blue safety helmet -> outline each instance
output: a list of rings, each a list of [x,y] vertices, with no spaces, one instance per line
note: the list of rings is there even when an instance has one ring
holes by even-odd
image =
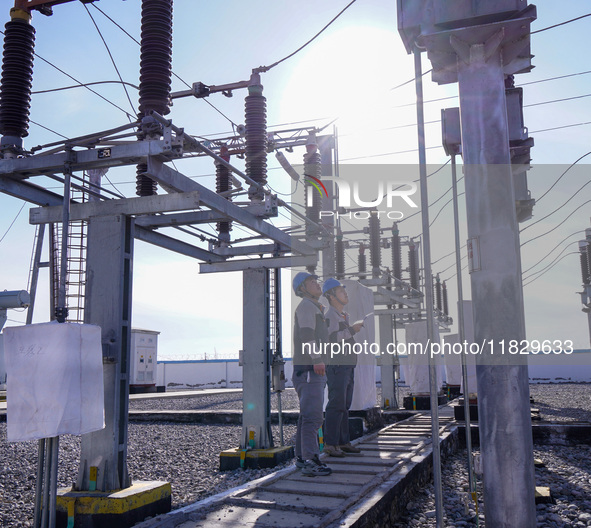
[[[301,287],[305,280],[311,277],[318,280],[318,276],[316,275],[311,274],[307,272],[300,272],[298,273],[297,273],[293,280],[293,289],[295,294],[299,296],[299,288]]]
[[[344,287],[337,279],[331,277],[324,282],[322,290],[323,295],[326,295],[331,290],[339,286],[343,286]]]

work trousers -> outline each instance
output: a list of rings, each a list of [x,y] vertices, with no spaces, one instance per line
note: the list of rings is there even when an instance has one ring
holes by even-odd
[[[354,385],[354,366],[350,365],[327,365],[328,401],[325,412],[325,423],[324,438],[327,445],[344,445],[350,442],[349,430],[348,411],[351,405]]]
[[[299,399],[300,411],[297,426],[295,452],[296,456],[300,457],[305,460],[308,460],[319,454],[318,435],[318,431],[323,423],[323,406],[324,390],[326,383],[326,376],[321,376],[317,374],[312,370],[300,372],[295,366],[293,378],[293,383]]]

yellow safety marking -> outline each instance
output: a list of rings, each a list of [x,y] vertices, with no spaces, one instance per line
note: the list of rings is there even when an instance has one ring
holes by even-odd
[[[70,502],[74,505],[76,515],[122,514],[167,498],[171,496],[171,485],[168,483],[163,483],[162,485],[146,491],[141,491],[142,485],[134,485],[130,488],[116,492],[96,492],[92,494],[88,492],[70,492],[57,496],[57,507],[58,511],[68,511]],[[134,487],[138,490],[134,492]]]
[[[92,466],[90,467],[89,476],[89,491],[96,491],[96,485],[98,472],[98,468],[96,466]]]

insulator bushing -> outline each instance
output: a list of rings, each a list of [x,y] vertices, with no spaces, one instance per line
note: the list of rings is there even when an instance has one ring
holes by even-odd
[[[367,265],[367,261],[365,253],[365,247],[362,243],[359,248],[358,263],[359,278],[361,279],[365,279],[366,277]]]
[[[338,234],[335,239],[335,268],[336,278],[339,280],[344,279],[345,275],[345,249],[342,234]]]
[[[249,177],[260,185],[265,185],[267,181],[267,162],[266,158],[267,152],[266,111],[266,98],[262,95],[263,89],[262,85],[258,84],[253,84],[248,87],[249,94],[245,99],[245,138],[246,172]],[[251,199],[255,198],[262,199],[263,195],[263,190],[252,186],[249,190],[249,196]]]
[[[380,224],[380,221],[377,212],[372,211],[369,218],[369,238],[370,260],[372,268],[372,274],[374,277],[379,276],[379,271],[381,264]]]
[[[137,165],[136,172],[136,194],[141,197],[146,196],[151,196],[157,194],[157,183],[149,177],[144,174],[147,170],[147,164],[141,163]]]
[[[443,311],[445,315],[449,315],[448,295],[447,288],[445,280],[442,284],[443,307]]]
[[[221,163],[216,161],[216,192],[219,194],[230,190],[231,186],[230,169]],[[217,228],[220,240],[226,242],[230,241],[229,233],[232,228],[232,221],[222,221],[217,223]],[[223,146],[220,151],[220,157],[228,162],[230,158],[227,147]],[[228,195],[226,199],[231,200]]]
[[[147,112],[152,110],[162,115],[169,114],[169,104],[172,79],[172,13],[173,9],[172,0],[142,0],[141,25],[141,46],[140,69],[139,102],[140,117],[146,116]]]
[[[398,227],[395,222],[392,229],[392,269],[394,277],[401,280],[402,272],[402,259],[401,242],[399,234]]]
[[[28,136],[29,114],[31,98],[34,51],[35,29],[25,20],[16,17],[5,25],[2,73],[0,83],[0,135],[22,138]]]
[[[591,275],[589,268],[589,260],[586,251],[581,251],[580,256],[581,268],[583,284],[587,285],[591,283],[591,279],[590,275]]]
[[[410,283],[412,288],[418,291],[419,287],[419,273],[417,257],[416,247],[413,243],[409,247],[409,261]]]
[[[441,283],[439,279],[439,277],[437,277],[435,284],[435,288],[436,308],[440,311],[442,311],[443,306],[442,305],[442,292]]]
[[[591,241],[588,241],[587,248],[586,246],[587,265],[588,277],[589,277],[588,281],[591,281]]]

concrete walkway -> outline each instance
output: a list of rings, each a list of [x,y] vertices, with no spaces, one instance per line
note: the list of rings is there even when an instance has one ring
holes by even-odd
[[[135,528],[233,528],[237,526],[250,527],[337,527],[361,525],[372,526],[388,525],[389,521],[397,516],[397,511],[405,506],[414,487],[422,486],[431,471],[431,418],[429,412],[424,412],[353,442],[363,451],[360,455],[349,455],[345,458],[322,457],[334,472],[328,477],[305,477],[294,465],[258,480],[175,511],[138,524]],[[440,426],[440,440],[443,450],[455,444],[458,434],[451,407],[446,405],[439,408]]]

